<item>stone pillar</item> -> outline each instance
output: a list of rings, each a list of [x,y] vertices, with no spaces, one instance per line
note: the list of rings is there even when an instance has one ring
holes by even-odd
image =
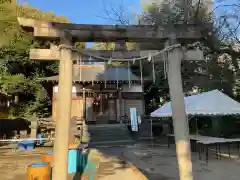
[[[37,121],[31,121],[31,127],[30,125],[31,131],[30,138],[34,139],[37,138]]]
[[[86,121],[93,121],[93,102],[92,98],[86,98]]]
[[[121,116],[125,116],[126,112],[125,111],[125,99],[122,98],[120,104],[120,114]]]
[[[72,50],[63,47],[60,51],[60,69],[59,82],[58,103],[57,111],[56,130],[56,134],[54,144],[54,158],[53,171],[53,175],[52,180],[66,180],[68,175],[68,153],[69,139],[70,121],[71,117],[72,85],[72,65],[73,67],[71,55],[72,55]],[[71,45],[71,38],[66,36],[66,33],[61,38],[61,44]]]
[[[87,121],[86,116],[86,93],[85,88],[82,89],[83,95],[83,117],[85,120],[86,121]]]
[[[116,120],[115,113],[115,108],[116,108],[115,104],[115,100],[113,99],[109,99],[108,102],[108,108],[109,116],[109,120]]]
[[[103,115],[103,96],[101,92],[100,95],[100,115]]]
[[[189,132],[185,109],[183,89],[182,85],[181,70],[181,61],[182,53],[180,50],[176,49],[169,53],[168,60],[169,65],[168,68],[168,80],[170,93],[172,112],[173,123],[174,127],[174,131],[176,146],[176,150],[178,162],[180,178],[180,180],[193,180],[192,170],[191,153],[189,143],[190,145],[189,138]],[[167,46],[170,45],[170,41],[169,44],[166,44]],[[176,42],[172,42],[172,44],[174,43]]]
[[[121,122],[120,121],[121,113],[120,115],[121,110],[120,109],[121,103],[120,99],[117,99],[116,102],[116,110],[117,118],[117,122]]]
[[[122,113],[121,109],[121,105],[122,101],[121,91],[119,89],[118,93],[118,97],[116,101],[116,110],[117,118],[117,122],[120,122],[120,117],[124,115],[120,114]]]

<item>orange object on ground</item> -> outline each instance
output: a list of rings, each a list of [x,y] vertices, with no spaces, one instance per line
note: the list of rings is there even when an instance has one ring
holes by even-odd
[[[28,166],[27,171],[27,180],[50,180],[50,167],[49,163],[43,162],[39,163],[34,163]]]
[[[74,144],[70,143],[68,147],[70,148],[70,149],[75,147]]]
[[[53,163],[53,160],[54,156],[53,152],[47,152],[41,155],[42,159],[42,161],[50,164],[51,167]]]

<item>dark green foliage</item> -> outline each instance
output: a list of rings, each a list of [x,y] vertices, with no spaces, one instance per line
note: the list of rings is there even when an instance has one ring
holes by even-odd
[[[25,4],[20,6],[9,1],[1,1],[0,6],[0,71],[0,90],[10,95],[19,97],[19,103],[13,106],[10,112],[10,116],[24,116],[35,115],[39,117],[45,117],[50,115],[51,109],[51,99],[48,93],[42,84],[38,79],[41,77],[50,76],[54,75],[58,73],[58,64],[55,62],[45,62],[29,60],[29,52],[30,48],[36,47],[40,46],[38,42],[32,39],[31,34],[25,34],[19,26],[17,22],[17,16],[47,21],[68,22],[67,18],[55,16],[52,12],[42,12],[38,9]],[[84,47],[84,43],[79,43],[77,47]]]

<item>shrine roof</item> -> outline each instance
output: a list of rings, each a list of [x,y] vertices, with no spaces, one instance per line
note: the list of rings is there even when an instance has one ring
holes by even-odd
[[[73,71],[73,81],[79,82],[86,81],[129,81],[128,70],[128,68],[121,67],[119,68],[105,68],[107,69],[101,68],[82,68],[81,70],[79,69],[74,68]],[[59,76],[57,75],[58,76],[53,76],[49,77],[41,78],[41,80],[52,81],[57,81],[59,80]],[[130,80],[133,81],[140,81],[141,79],[130,71]]]

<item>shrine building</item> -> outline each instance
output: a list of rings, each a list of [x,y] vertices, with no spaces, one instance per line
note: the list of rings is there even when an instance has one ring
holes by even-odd
[[[73,75],[72,98],[72,103],[71,116],[83,117],[88,124],[108,124],[119,123],[122,119],[127,117],[130,118],[130,108],[135,107],[137,110],[137,115],[144,115],[145,109],[143,86],[141,84],[141,78],[135,75],[131,72],[129,68],[123,67],[108,67],[103,64],[96,64],[86,65],[73,64]],[[44,78],[44,80],[54,82],[52,100],[52,119],[56,121],[56,115],[58,103],[58,76],[53,76]]]

